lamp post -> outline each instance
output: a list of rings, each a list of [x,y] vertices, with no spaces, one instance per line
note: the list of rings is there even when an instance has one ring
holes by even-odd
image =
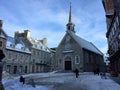
[[[3,64],[2,60],[5,56],[2,50],[0,50],[0,90],[5,90],[2,83],[2,74],[3,68]]]

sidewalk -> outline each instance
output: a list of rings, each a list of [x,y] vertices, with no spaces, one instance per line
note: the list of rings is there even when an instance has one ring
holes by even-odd
[[[113,80],[120,85],[120,75],[117,76],[119,77],[112,77],[108,72],[107,75],[108,76]]]

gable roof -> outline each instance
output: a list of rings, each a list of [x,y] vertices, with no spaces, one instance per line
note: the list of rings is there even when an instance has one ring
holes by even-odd
[[[82,38],[78,36],[73,32],[71,31],[67,31],[70,36],[83,48],[91,51],[98,54],[103,55],[103,53],[98,49],[97,48],[95,45],[88,41],[83,39],[84,38]]]

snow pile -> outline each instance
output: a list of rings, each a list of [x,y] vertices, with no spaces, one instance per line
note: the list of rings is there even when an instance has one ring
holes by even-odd
[[[3,71],[2,74],[2,78],[5,79],[13,79],[13,76],[8,73],[5,71]]]

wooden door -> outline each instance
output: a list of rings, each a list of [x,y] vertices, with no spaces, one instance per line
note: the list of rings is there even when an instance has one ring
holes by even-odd
[[[65,61],[65,70],[71,70],[71,61]]]

